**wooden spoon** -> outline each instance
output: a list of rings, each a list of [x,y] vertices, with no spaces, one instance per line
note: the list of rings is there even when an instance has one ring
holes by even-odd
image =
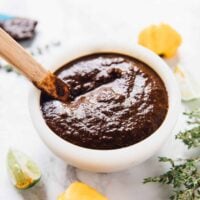
[[[4,31],[0,28],[0,56],[6,60],[8,62],[14,66],[26,76],[36,87],[45,92],[52,97],[59,100],[63,102],[67,102],[69,99],[69,88],[62,80],[57,77],[52,73],[43,68],[29,53],[13,39]]]

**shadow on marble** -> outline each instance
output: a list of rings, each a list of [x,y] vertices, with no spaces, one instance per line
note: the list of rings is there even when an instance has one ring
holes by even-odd
[[[74,182],[75,181],[80,181],[77,176],[76,169],[76,168],[70,165],[67,165],[66,172],[67,170],[66,174],[67,172],[67,177],[70,183]]]
[[[183,102],[185,106],[188,111],[195,110],[200,108],[200,99],[195,99],[187,102]]]
[[[25,200],[48,200],[45,184],[44,185],[43,181],[40,181],[38,184],[31,188],[27,190],[23,190],[19,191],[19,192],[23,198]]]
[[[168,59],[164,59],[164,60],[171,68],[172,69],[173,69],[178,65],[180,60],[180,57],[177,53],[175,57],[174,55],[174,57],[169,59],[168,57]]]
[[[38,40],[36,39],[40,36],[38,36],[39,34],[40,33],[36,32],[34,37],[32,39],[26,40],[19,42],[21,46],[22,45],[24,48],[28,48],[32,47],[32,46],[35,41],[36,40]]]
[[[143,198],[144,192],[149,198],[149,200],[160,199],[164,200],[169,198],[169,187],[165,186],[162,186],[158,184],[143,184],[143,179],[150,176],[155,176],[164,173],[166,170],[163,165],[159,163],[155,157],[151,159],[140,165],[134,167],[128,170],[123,171],[114,173],[94,173],[82,170],[76,168],[71,166],[67,166],[67,175],[70,182],[77,181],[81,181],[91,186],[96,189],[103,194],[106,195],[109,200],[122,200],[120,199],[132,200],[134,195],[134,199],[138,200]]]

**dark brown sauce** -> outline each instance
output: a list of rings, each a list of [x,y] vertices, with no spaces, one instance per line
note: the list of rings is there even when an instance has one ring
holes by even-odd
[[[56,71],[57,76],[70,86],[71,102],[67,104],[52,99],[43,93],[41,96],[41,109],[45,120],[48,126],[60,137],[74,144],[84,147],[94,149],[115,149],[129,146],[141,141],[149,136],[159,128],[165,118],[168,108],[168,97],[166,89],[161,79],[152,69],[142,62],[131,57],[120,54],[110,53],[94,54],[79,58],[67,64]]]

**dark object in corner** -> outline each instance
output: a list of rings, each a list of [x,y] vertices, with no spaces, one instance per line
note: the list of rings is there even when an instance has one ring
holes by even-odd
[[[4,29],[8,34],[16,40],[19,41],[25,40],[33,38],[35,34],[35,30],[37,23],[37,21],[25,18],[13,17],[15,18],[12,18],[0,21],[0,27]]]

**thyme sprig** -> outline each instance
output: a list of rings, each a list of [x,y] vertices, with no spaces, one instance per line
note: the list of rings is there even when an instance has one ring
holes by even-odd
[[[191,112],[187,113],[183,113],[188,116],[188,120],[187,122],[190,127],[190,128],[184,131],[179,133],[176,137],[176,139],[181,139],[188,147],[189,148],[196,147],[200,147],[200,110],[198,110]]]
[[[169,170],[163,174],[159,176],[151,177],[143,179],[145,184],[151,182],[164,184],[171,185],[173,189],[173,193],[169,198],[172,200],[200,200],[200,157],[196,158],[186,159],[180,159],[174,160],[170,158],[164,157],[160,157],[158,162],[162,162],[170,164]],[[184,114],[188,116],[188,122],[189,128],[183,132],[180,132],[175,138],[180,139],[190,148],[195,147],[200,147],[200,110],[199,110]]]
[[[154,177],[151,177],[144,179],[144,183],[155,182],[163,184],[171,185],[174,189],[173,193],[170,197],[171,200],[193,200],[200,199],[200,172],[198,168],[198,165],[200,161],[200,158],[190,159],[183,160],[185,159],[179,159],[175,161],[170,158],[164,157],[160,157],[158,162],[163,162],[168,163],[170,164],[170,168],[167,172],[162,175]]]
[[[13,70],[12,66],[8,64],[4,64],[6,65],[0,65],[0,68],[4,69],[6,72],[12,72]]]
[[[31,55],[35,57],[43,55],[49,53],[49,51],[53,50],[55,48],[60,46],[61,44],[61,42],[59,41],[52,41],[54,42],[49,42],[49,43],[42,46],[43,45],[35,47],[30,49],[29,51],[31,54]]]

